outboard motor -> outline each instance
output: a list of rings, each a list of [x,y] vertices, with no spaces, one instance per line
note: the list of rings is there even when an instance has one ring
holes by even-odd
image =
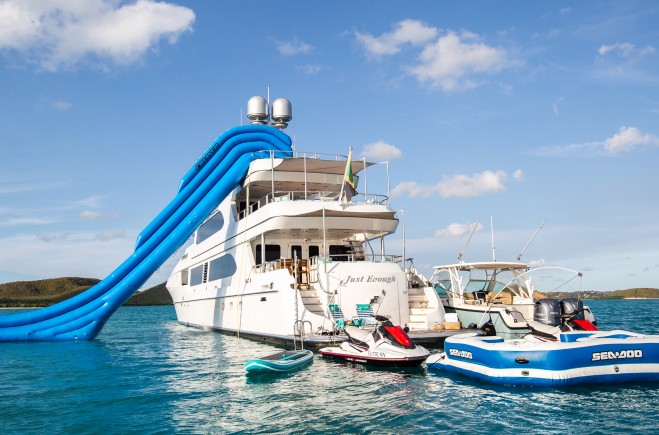
[[[596,326],[585,318],[583,305],[582,301],[575,298],[566,298],[560,301],[561,315],[563,324],[562,329],[569,330],[580,330],[593,331],[598,330]]]
[[[534,320],[549,326],[561,326],[561,306],[558,300],[550,298],[545,298],[535,302],[534,315]]]
[[[583,305],[582,301],[575,298],[565,298],[560,301],[561,317],[566,320],[572,318],[580,320],[585,320],[583,312]]]

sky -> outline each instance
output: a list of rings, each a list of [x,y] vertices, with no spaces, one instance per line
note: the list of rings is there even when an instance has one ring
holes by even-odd
[[[325,2],[89,0],[0,0],[0,283],[70,276],[105,278],[132,253],[137,235],[175,195],[181,178],[219,134],[244,122],[246,102],[253,95],[289,98],[294,118],[286,132],[294,138],[296,150],[347,155],[350,146],[356,158],[389,162],[391,203],[401,220],[398,232],[386,239],[387,253],[411,256],[417,269],[429,277],[435,265],[457,262],[460,251],[464,261],[513,261],[524,250],[522,260],[536,266],[559,266],[583,273],[582,289],[609,290],[659,286],[659,33],[659,3],[655,1],[345,1]],[[179,250],[144,286],[164,282],[183,250]],[[368,193],[387,193],[386,186],[376,186],[379,165],[368,175]]]

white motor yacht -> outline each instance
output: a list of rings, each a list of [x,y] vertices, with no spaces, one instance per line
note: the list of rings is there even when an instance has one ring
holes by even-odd
[[[257,159],[252,162],[243,180],[197,230],[166,284],[173,298],[178,321],[187,326],[218,331],[274,343],[291,343],[303,338],[307,346],[320,346],[337,339],[343,325],[365,323],[376,314],[386,316],[395,324],[407,326],[411,333],[430,332],[444,320],[444,308],[435,290],[417,277],[410,278],[403,257],[386,253],[385,238],[395,232],[399,224],[396,212],[390,205],[388,165],[352,159],[351,149],[347,155],[294,151],[291,157]],[[292,117],[289,101],[282,99],[275,100],[271,107],[263,97],[253,97],[248,104],[248,117],[254,122],[282,129]],[[379,169],[384,189],[378,191],[366,181],[370,173]]]

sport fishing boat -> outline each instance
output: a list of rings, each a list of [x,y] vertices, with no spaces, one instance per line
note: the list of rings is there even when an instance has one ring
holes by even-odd
[[[408,335],[406,330],[394,324],[385,316],[376,315],[373,327],[367,327],[345,326],[345,332],[350,339],[339,346],[323,348],[319,351],[323,356],[367,365],[390,366],[418,366],[430,355],[429,351],[420,345],[416,345]]]
[[[565,268],[549,267],[542,267],[531,269],[529,265],[521,262],[463,262],[435,267],[431,280],[447,312],[455,312],[463,327],[474,329],[482,328],[486,324],[490,324],[496,329],[496,334],[504,339],[522,338],[533,331],[527,322],[535,320],[535,300],[538,295],[531,280],[531,272],[559,269],[570,271],[570,276],[565,282],[576,279],[581,280],[582,274]],[[596,325],[596,320],[589,307],[581,305],[579,317]],[[551,326],[560,326],[560,318],[558,323]]]
[[[434,325],[444,321],[444,309],[436,292],[415,275],[412,268],[406,269],[403,257],[386,253],[385,237],[395,233],[399,223],[395,210],[390,207],[388,165],[352,159],[352,149],[347,156],[295,151],[288,157],[271,156],[252,161],[245,177],[197,230],[166,284],[172,296],[178,320],[183,325],[222,332],[271,343],[289,345],[301,336],[308,347],[315,348],[348,338],[338,334],[341,328],[358,317],[358,311],[365,309],[389,313],[394,324],[407,326],[414,333],[434,333]],[[254,123],[282,130],[292,118],[291,102],[281,97],[271,104],[264,97],[252,97],[248,102],[247,117]],[[367,181],[367,167],[369,177],[384,181],[385,191],[376,193]]]
[[[485,335],[476,332],[456,335],[447,338],[444,343],[444,351],[430,356],[427,361],[428,369],[453,372],[493,383],[511,385],[560,387],[583,384],[603,384],[629,382],[659,381],[659,336],[638,334],[626,331],[615,330],[611,331],[561,331],[557,340],[542,335],[530,334],[521,339],[505,340],[501,337]]]

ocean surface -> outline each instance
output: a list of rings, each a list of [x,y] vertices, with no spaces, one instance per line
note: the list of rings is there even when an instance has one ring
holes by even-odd
[[[243,365],[249,359],[278,351],[275,347],[225,335],[188,328],[177,324],[173,307],[122,307],[112,316],[97,339],[90,342],[0,343],[0,434],[73,433],[77,434],[172,433],[313,433],[336,434],[376,433],[598,433],[659,433],[659,383],[594,386],[562,389],[505,387],[478,382],[459,376],[430,372],[425,368],[385,370],[332,362],[316,355],[313,364],[295,373],[274,377],[246,377]],[[600,329],[622,329],[659,335],[659,300],[586,301],[598,318]]]

